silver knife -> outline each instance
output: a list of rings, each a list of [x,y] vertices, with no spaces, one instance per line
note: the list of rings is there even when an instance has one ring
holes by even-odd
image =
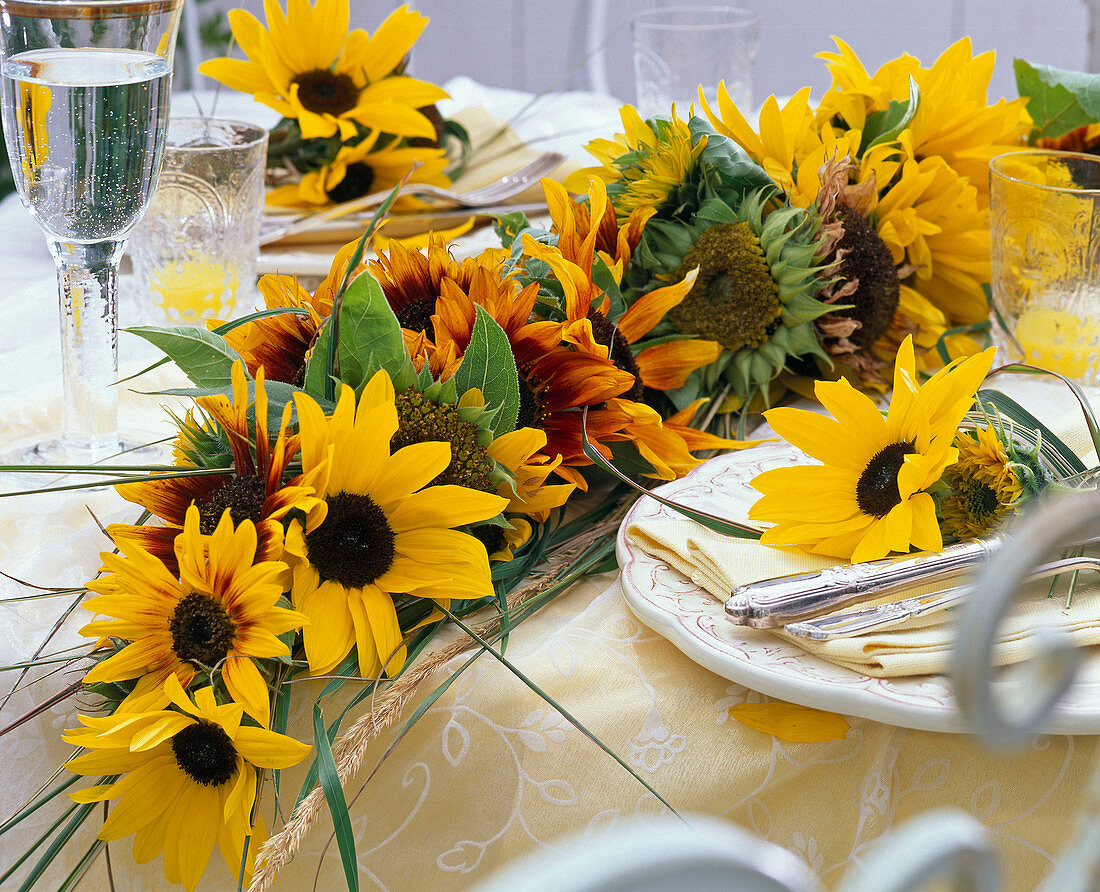
[[[904,599],[861,610],[821,618],[789,623],[784,626],[784,631],[796,636],[818,641],[846,638],[892,627],[911,618],[932,614],[958,605],[974,593],[976,585],[968,584],[949,588],[943,591]],[[1100,558],[1088,556],[1077,556],[1049,562],[1036,567],[1027,578],[1033,580],[1081,570],[1100,571]]]
[[[1003,537],[994,536],[983,540],[970,540],[947,547],[940,552],[926,552],[900,557],[826,568],[822,570],[789,574],[737,586],[725,602],[725,613],[733,623],[758,628],[774,628],[794,621],[813,618],[851,604],[886,595],[918,583],[932,583],[955,577],[978,566],[1004,542]]]

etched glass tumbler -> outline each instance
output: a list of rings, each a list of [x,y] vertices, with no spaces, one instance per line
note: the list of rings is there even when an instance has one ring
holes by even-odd
[[[244,122],[207,118],[174,118],[170,121],[159,183],[147,213],[131,238],[130,252],[138,282],[143,322],[155,324],[192,325],[209,318],[228,319],[252,310],[258,297],[255,287],[260,224],[263,207],[267,131]]]
[[[1001,154],[990,161],[990,184],[993,338],[998,347],[999,361],[1024,362],[1057,372],[1088,385],[1100,384],[1100,157],[1039,149]]]
[[[52,463],[91,464],[118,452],[117,345],[117,275],[126,237],[143,214],[154,189],[161,158],[168,111],[173,53],[183,0],[0,0],[0,81],[4,131],[19,196],[45,234],[57,267],[61,313],[64,429],[60,439],[38,445],[24,460]]]
[[[690,103],[696,102],[699,89],[715,109],[719,82],[723,82],[736,105],[747,115],[753,107],[753,92],[760,23],[754,11],[734,6],[669,6],[635,13],[631,20],[633,39],[637,108],[643,118],[668,116],[673,103],[685,118]]]

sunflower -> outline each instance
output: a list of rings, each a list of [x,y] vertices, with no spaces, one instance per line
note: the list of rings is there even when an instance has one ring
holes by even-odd
[[[692,178],[707,144],[706,137],[696,138],[686,122],[678,117],[674,106],[668,120],[663,119],[643,120],[633,106],[624,105],[619,112],[625,130],[610,140],[598,139],[588,143],[585,149],[600,162],[600,166],[578,170],[566,179],[565,185],[571,192],[580,193],[585,192],[590,176],[605,181],[619,220],[624,223],[638,209],[653,208],[660,212]]]
[[[405,651],[393,597],[397,593],[440,600],[484,597],[493,593],[486,550],[479,540],[453,527],[486,521],[500,514],[508,499],[456,485],[428,486],[452,461],[450,444],[442,442],[416,443],[391,453],[390,442],[399,427],[393,385],[385,371],[371,377],[358,401],[352,388],[343,388],[330,419],[306,394],[294,394],[300,423],[303,468],[307,473],[331,461],[325,483],[317,490],[322,501],[303,518],[291,519],[285,543],[292,574],[291,600],[313,622],[302,631],[306,656],[313,674],[332,672],[354,647],[362,677],[374,677],[383,669],[392,675],[404,665]]]
[[[820,276],[824,267],[819,258],[820,220],[814,212],[787,205],[766,211],[775,187],[725,201],[715,195],[708,203],[706,214],[698,214],[689,222],[650,220],[642,240],[654,261],[651,271],[657,279],[679,280],[696,267],[699,273],[689,294],[666,314],[673,331],[720,344],[721,360],[702,370],[707,387],[721,386],[721,377],[743,401],[766,388],[792,360],[802,357],[826,358],[813,324],[831,308],[815,297],[826,281]]]
[[[653,207],[639,207],[630,212],[620,228],[613,204],[609,202],[604,182],[596,177],[588,177],[588,203],[573,201],[563,185],[546,177],[541,181],[552,221],[552,233],[557,236],[557,248],[566,259],[580,266],[590,275],[594,256],[600,256],[611,271],[617,282],[621,282],[622,274],[641,238],[646,222],[657,210]]]
[[[49,134],[47,126],[47,117],[52,105],[52,91],[49,86],[22,81],[18,82],[18,98],[14,104],[18,138],[23,149],[18,153],[24,180],[28,185],[38,183],[49,155]]]
[[[316,170],[305,172],[299,182],[276,187],[267,194],[266,200],[269,205],[297,208],[321,207],[352,200],[368,194],[392,189],[411,171],[409,183],[424,183],[446,187],[452,182],[444,173],[448,160],[443,149],[428,147],[413,147],[390,144],[379,147],[380,131],[375,131],[356,144],[341,146],[333,160]],[[411,201],[399,197],[398,203]]]
[[[436,355],[436,326],[444,293],[467,296],[476,288],[479,302],[504,305],[516,302],[517,283],[503,271],[503,251],[488,249],[476,257],[454,260],[441,236],[431,235],[427,249],[421,251],[394,241],[369,264],[369,269],[378,281],[406,336],[410,355],[417,361],[427,352],[434,375],[443,378],[449,377],[457,366],[457,356],[452,352]],[[537,287],[530,294],[532,304]]]
[[[85,676],[85,684],[138,680],[120,708],[128,713],[164,707],[164,679],[174,675],[185,687],[203,672],[219,672],[231,696],[262,725],[269,722],[269,688],[253,660],[290,654],[287,645],[277,637],[302,626],[304,615],[276,605],[282,595],[286,565],[281,561],[257,560],[257,528],[248,519],[235,526],[227,510],[210,536],[202,535],[199,508],[188,508],[183,531],[175,544],[178,576],[140,545],[124,541],[117,543],[121,554],[103,553],[107,576],[87,582],[87,589],[100,594],[84,603],[87,608],[112,619],[95,620],[80,630],[83,635],[126,640],[121,650],[98,663]]]
[[[300,475],[284,484],[287,468],[298,452],[298,437],[287,433],[291,407],[285,407],[278,433],[272,443],[268,425],[268,403],[263,366],[257,369],[254,404],[250,401],[245,373],[239,362],[231,370],[233,400],[223,396],[198,397],[197,403],[208,419],[204,425],[184,424],[176,444],[177,463],[181,468],[216,469],[232,462],[226,473],[158,478],[155,474],[142,481],[117,485],[116,489],[123,498],[148,510],[163,522],[163,526],[112,524],[106,529],[116,543],[132,542],[160,560],[172,571],[177,568],[173,543],[184,527],[185,516],[192,506],[198,508],[200,531],[210,535],[227,509],[236,525],[248,519],[255,527],[258,538],[258,560],[277,560],[282,557],[284,517],[293,509],[308,510],[317,502],[313,492],[319,472]],[[213,442],[213,450],[203,442]]]
[[[940,157],[979,191],[980,207],[987,207],[989,159],[1022,145],[1033,126],[1025,97],[988,103],[988,90],[996,56],[992,51],[973,56],[971,40],[965,36],[950,46],[927,68],[908,54],[886,63],[872,77],[848,45],[834,36],[837,52],[820,53],[834,82],[823,96],[817,112],[818,120],[843,120],[846,126],[862,132],[869,116],[887,110],[891,102],[904,102],[909,98],[911,77],[921,93],[917,112],[907,129],[911,132],[913,152],[917,159]]]
[[[941,501],[944,533],[959,539],[985,536],[1014,515],[1023,498],[1024,489],[1013,468],[1013,463],[995,428],[991,425],[971,431],[960,431],[954,441],[959,454],[957,462],[946,469],[944,479],[951,491]]]
[[[645,387],[666,390],[681,387],[693,371],[715,361],[721,353],[721,346],[715,341],[683,337],[646,347],[636,353],[633,345],[644,339],[661,320],[685,299],[695,283],[697,274],[694,269],[688,269],[680,282],[650,291],[621,313],[611,313],[611,299],[592,280],[591,271],[566,258],[559,248],[544,245],[524,235],[524,255],[547,263],[564,291],[566,323],[562,333],[563,340],[594,354],[604,351],[613,364],[634,376],[634,386],[625,394],[628,398],[639,400]]]
[[[632,373],[614,365],[607,347],[585,338],[575,345],[562,343],[562,322],[529,320],[538,292],[537,282],[520,289],[517,283],[510,292],[495,289],[487,271],[480,275],[481,287],[471,287],[469,294],[449,285],[434,317],[435,351],[456,367],[470,341],[476,318],[476,306],[481,306],[500,325],[508,339],[518,372],[520,400],[517,428],[532,428],[545,433],[546,443],[540,454],[545,461],[559,461],[554,472],[586,490],[585,480],[570,468],[587,462],[579,443],[579,410],[583,407],[596,405],[630,390],[637,381]]]
[[[251,815],[256,795],[257,769],[284,769],[301,762],[311,747],[287,736],[243,723],[240,703],[218,704],[211,686],[196,690],[193,701],[174,674],[165,679],[162,701],[177,708],[100,717],[79,716],[83,726],[66,731],[65,742],[86,750],[65,765],[73,773],[86,776],[123,776],[116,782],[92,786],[70,795],[79,804],[116,800],[98,835],[101,840],[115,840],[134,834],[133,858],[144,865],[161,853],[166,880],[194,890],[204,873],[216,843],[234,877],[241,871],[245,839],[250,839],[243,880],[248,885],[257,853],[266,835],[261,821],[252,824]]]
[[[918,388],[912,340],[907,338],[900,350],[895,370],[893,396],[885,419],[872,400],[844,381],[817,381],[815,395],[834,418],[828,418],[811,411],[780,407],[764,414],[778,434],[823,464],[778,468],[760,473],[751,484],[764,495],[750,509],[749,518],[775,523],[760,539],[763,544],[799,546],[814,553],[860,561],[882,558],[892,551],[907,552],[912,547],[936,551],[943,546],[933,498],[927,491],[959,455],[953,443],[959,422],[972,405],[974,394],[993,361],[993,347],[977,356],[951,363]]]
[[[286,15],[276,0],[265,0],[266,29],[256,17],[241,8],[228,12],[233,36],[248,59],[219,58],[202,63],[200,71],[231,88],[249,94],[287,118],[297,120],[303,139],[338,136],[344,141],[357,137],[362,128],[403,136],[436,139],[435,125],[420,109],[434,104],[448,95],[435,85],[395,73],[429,20],[404,5],[390,14],[371,37],[360,28],[348,33],[350,0],[318,0],[311,6],[304,0],[291,0]]]

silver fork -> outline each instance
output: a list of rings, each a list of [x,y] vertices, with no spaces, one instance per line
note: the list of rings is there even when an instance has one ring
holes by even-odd
[[[400,194],[435,199],[462,208],[492,207],[524,191],[534,182],[560,165],[565,157],[558,152],[545,152],[520,168],[482,187],[464,192],[459,192],[427,184],[414,183],[405,187]],[[260,244],[264,245],[316,227],[328,221],[380,206],[391,193],[392,189],[373,193],[315,212],[299,217],[288,223],[281,224],[277,221],[265,221],[261,229]]]

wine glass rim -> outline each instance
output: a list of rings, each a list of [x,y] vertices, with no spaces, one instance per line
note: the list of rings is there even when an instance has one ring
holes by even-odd
[[[0,12],[17,16],[40,17],[46,14],[53,18],[103,18],[126,17],[171,12],[183,6],[184,0],[0,0]]]

